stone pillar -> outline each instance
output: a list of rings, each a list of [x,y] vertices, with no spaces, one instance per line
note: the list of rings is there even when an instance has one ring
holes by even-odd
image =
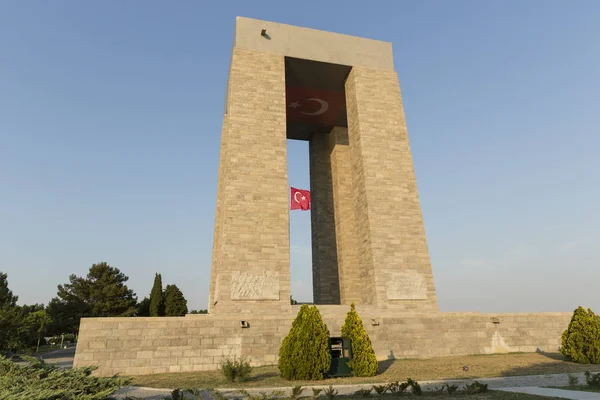
[[[234,48],[229,77],[226,114],[223,125],[220,159],[214,238],[209,309],[211,313],[285,312],[290,310],[289,215],[288,204],[288,189],[286,157],[286,126],[284,56]]]
[[[334,127],[329,135],[329,145],[334,211],[338,271],[340,290],[340,304],[364,304],[363,292],[373,292],[373,277],[372,270],[360,270],[359,265],[359,250],[356,234],[355,206],[350,153],[348,142],[348,129],[344,127]]]
[[[360,270],[373,274],[374,289],[367,298],[367,304],[413,311],[437,311],[437,302],[408,138],[399,84],[395,71],[354,67],[345,82],[350,152],[352,171]]]
[[[329,134],[313,134],[309,143],[311,207],[312,262],[313,266],[313,290],[314,302],[318,304],[340,304],[340,283],[338,273],[338,263],[336,245],[336,224],[334,216],[334,205],[331,164],[329,152]]]

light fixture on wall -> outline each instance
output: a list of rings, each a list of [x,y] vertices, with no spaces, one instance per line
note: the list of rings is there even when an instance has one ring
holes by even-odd
[[[240,321],[240,324],[241,328],[249,328],[250,326],[249,322],[244,320]]]
[[[380,325],[379,320],[375,319],[372,319],[371,325],[374,326],[378,326]]]
[[[499,318],[495,317],[492,317],[491,319],[494,324],[499,324],[500,322]]]
[[[263,28],[261,31],[261,36],[266,37],[268,36],[266,32],[267,31],[266,28]]]

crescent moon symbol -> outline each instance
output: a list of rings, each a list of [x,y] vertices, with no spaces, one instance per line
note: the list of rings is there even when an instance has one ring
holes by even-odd
[[[320,109],[315,112],[307,113],[309,112],[302,112],[303,114],[311,116],[320,115],[326,112],[327,111],[329,106],[327,102],[321,99],[314,98],[310,98],[306,100],[317,101],[320,105]]]
[[[298,192],[296,192],[294,195],[294,200],[298,203],[300,203],[300,200],[297,199],[297,195],[302,193]]]

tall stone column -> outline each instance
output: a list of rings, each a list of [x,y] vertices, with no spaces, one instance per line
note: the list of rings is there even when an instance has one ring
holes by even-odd
[[[290,280],[288,188],[286,154],[286,125],[284,57],[280,55],[234,48],[229,78],[226,114],[223,125],[219,172],[209,309],[211,313],[281,312],[290,310]]]
[[[374,290],[367,303],[379,306],[418,311],[437,311],[437,302],[411,155],[398,79],[395,71],[354,67],[345,82],[350,152],[351,160],[360,269],[373,274]]]
[[[329,152],[334,210],[337,258],[340,292],[340,304],[365,304],[364,293],[373,292],[373,280],[372,271],[360,269],[359,260],[359,248],[356,233],[355,207],[350,152],[348,140],[348,129],[344,127],[334,127],[329,136]]]
[[[318,304],[340,304],[340,283],[338,271],[338,263],[336,245],[336,223],[334,215],[334,205],[331,162],[329,151],[329,134],[312,134],[309,145],[311,204],[311,226],[312,246],[313,290],[314,302]]]

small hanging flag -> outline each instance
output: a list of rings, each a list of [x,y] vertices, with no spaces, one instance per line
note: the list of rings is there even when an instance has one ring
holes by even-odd
[[[299,209],[305,211],[310,209],[310,191],[306,190],[302,190],[291,187],[291,210]]]

